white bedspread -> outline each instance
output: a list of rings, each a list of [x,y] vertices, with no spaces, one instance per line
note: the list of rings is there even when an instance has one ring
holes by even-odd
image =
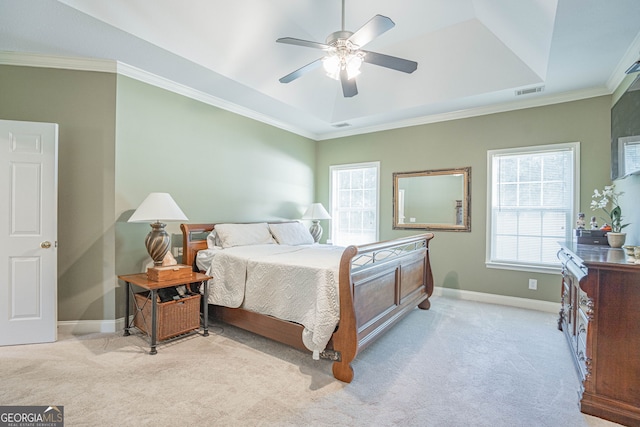
[[[304,326],[303,341],[306,347],[315,352],[323,351],[338,323],[339,315],[338,271],[340,258],[345,248],[335,246],[314,244],[297,246],[275,245],[257,245],[207,250],[198,252],[198,264],[201,268],[211,261],[206,273],[214,278],[209,282],[209,303],[235,308],[240,307],[252,311],[299,323]]]

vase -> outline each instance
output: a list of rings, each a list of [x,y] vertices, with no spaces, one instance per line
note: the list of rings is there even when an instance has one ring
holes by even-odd
[[[626,237],[626,233],[620,233],[608,232],[607,234],[607,238],[609,246],[613,248],[620,248],[624,245]]]

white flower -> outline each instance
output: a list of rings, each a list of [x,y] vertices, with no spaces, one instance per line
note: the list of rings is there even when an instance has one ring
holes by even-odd
[[[618,202],[618,198],[622,193],[615,192],[615,184],[603,187],[605,188],[601,194],[596,188],[591,198],[597,200],[592,200],[590,206],[592,210],[601,209],[604,211],[608,218],[602,218],[610,224],[613,232],[619,232],[629,224],[622,224],[622,212]],[[611,203],[611,211],[607,210],[607,208]]]

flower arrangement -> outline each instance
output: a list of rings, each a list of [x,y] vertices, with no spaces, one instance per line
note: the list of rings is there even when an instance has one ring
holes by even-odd
[[[610,224],[612,233],[620,233],[622,229],[630,224],[622,224],[622,214],[618,199],[618,197],[624,193],[615,191],[615,183],[609,186],[605,186],[603,191],[601,193],[598,189],[594,190],[594,194],[592,195],[591,208],[593,210],[601,209],[604,211],[608,218],[602,218]],[[607,209],[611,206],[610,210]]]

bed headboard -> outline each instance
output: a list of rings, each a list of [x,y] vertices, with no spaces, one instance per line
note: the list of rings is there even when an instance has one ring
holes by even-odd
[[[208,248],[207,247],[206,235],[214,229],[215,224],[188,224],[184,223],[180,225],[183,235],[183,253],[182,264],[188,265],[193,267],[195,258],[198,251]]]

